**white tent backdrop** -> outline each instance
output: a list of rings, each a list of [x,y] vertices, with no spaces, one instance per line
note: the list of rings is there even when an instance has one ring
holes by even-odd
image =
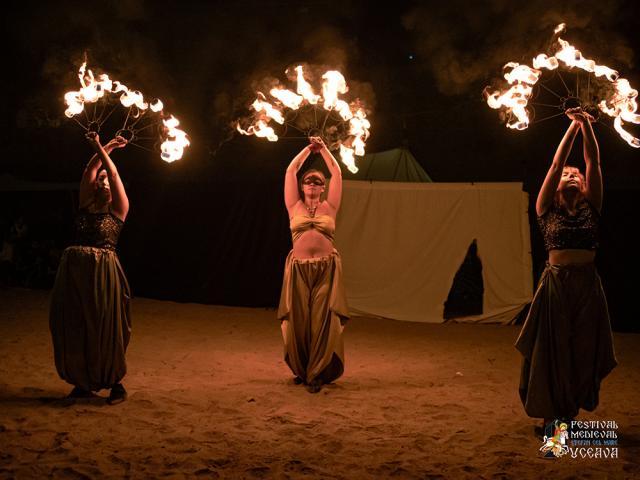
[[[509,323],[533,297],[527,193],[523,192],[521,183],[489,183],[471,184],[449,183],[412,183],[344,181],[342,205],[337,219],[336,246],[342,255],[345,283],[350,309],[355,314],[370,315],[416,322],[443,322],[444,305],[456,274],[473,239],[477,239],[478,255],[482,261],[484,289],[483,314],[456,320],[460,321]]]

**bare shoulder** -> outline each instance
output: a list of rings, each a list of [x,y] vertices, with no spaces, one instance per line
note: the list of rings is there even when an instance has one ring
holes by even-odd
[[[299,210],[301,205],[303,203],[301,199],[300,199],[295,202],[293,206],[288,209],[289,219],[293,218]]]
[[[318,207],[317,213],[316,214],[328,215],[333,217],[334,218],[335,218],[337,213],[336,209],[327,201],[325,200],[321,202],[321,203]]]

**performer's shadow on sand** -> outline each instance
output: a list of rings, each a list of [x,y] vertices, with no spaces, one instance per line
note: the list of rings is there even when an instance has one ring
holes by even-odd
[[[24,387],[19,395],[9,395],[6,394],[0,395],[0,410],[7,406],[22,406],[29,407],[48,406],[54,408],[67,408],[76,405],[109,406],[107,402],[108,399],[108,391],[105,391],[107,394],[103,396],[95,393],[88,397],[82,398],[72,398],[58,392],[53,392],[38,388],[32,387]]]

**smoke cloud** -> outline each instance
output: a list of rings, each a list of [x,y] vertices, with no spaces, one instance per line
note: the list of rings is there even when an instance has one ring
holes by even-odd
[[[449,0],[415,8],[403,17],[403,25],[413,34],[419,61],[422,67],[431,72],[440,91],[448,95],[472,93],[476,94],[488,80],[497,75],[503,65],[509,61],[530,64],[534,55],[547,50],[555,26],[564,21],[567,25],[567,33],[561,36],[580,48],[585,56],[616,69],[630,68],[633,64],[633,53],[626,40],[614,29],[622,14],[622,1],[578,0],[552,2],[545,0],[532,0],[526,3],[503,0],[492,0],[484,2],[469,2],[462,0]]]

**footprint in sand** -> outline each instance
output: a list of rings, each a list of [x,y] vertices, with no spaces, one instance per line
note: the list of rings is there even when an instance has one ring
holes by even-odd
[[[263,466],[256,466],[245,470],[246,473],[256,478],[266,478],[271,477],[271,470],[269,467]]]
[[[332,441],[334,440],[326,442],[322,445],[323,449],[324,450],[332,454],[334,454],[338,453],[342,451],[344,447],[342,443],[338,441]]]
[[[156,406],[153,401],[142,398],[137,394],[133,394],[129,399],[130,403],[135,403],[137,407],[138,406],[142,407],[146,410],[150,409],[154,409],[157,407]]]
[[[52,473],[52,478],[59,478],[79,480],[79,479],[84,480],[90,480],[91,477],[70,467],[64,468],[55,468]]]
[[[308,466],[303,462],[299,460],[291,460],[285,463],[284,468],[285,472],[290,473],[298,473],[306,475],[312,475],[318,473],[316,470]]]
[[[130,462],[127,461],[115,455],[110,455],[109,460],[110,458],[111,462],[116,464],[122,467],[127,471],[129,471],[131,466]]]
[[[231,459],[225,458],[221,458],[217,459],[212,459],[206,462],[209,464],[209,469],[214,470],[218,468],[223,468],[227,466],[231,463]]]
[[[53,442],[53,446],[55,447],[60,446],[64,443],[67,442],[68,439],[67,439],[69,432],[59,432],[55,434],[55,437]]]
[[[204,477],[210,479],[216,479],[220,478],[220,475],[216,471],[209,468],[202,468],[204,469],[195,470],[194,475],[198,477]]]
[[[404,468],[400,466],[400,462],[396,461],[392,461],[383,464],[375,468],[371,467],[367,468],[368,472],[373,475],[377,478],[387,478],[391,477],[406,478],[414,478],[409,471]]]
[[[170,437],[165,439],[165,442],[172,445],[182,445],[186,444],[191,443],[192,439],[189,437]]]

